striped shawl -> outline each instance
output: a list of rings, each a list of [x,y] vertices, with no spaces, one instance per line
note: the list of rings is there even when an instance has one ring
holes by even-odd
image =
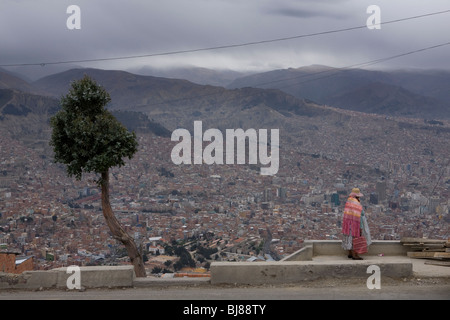
[[[350,235],[354,237],[360,237],[360,225],[361,213],[363,208],[359,201],[352,197],[349,197],[345,205],[344,210],[343,220],[342,227],[342,233],[346,235]]]

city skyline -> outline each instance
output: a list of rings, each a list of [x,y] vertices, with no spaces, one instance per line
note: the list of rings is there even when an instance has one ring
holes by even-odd
[[[340,220],[342,208],[350,189],[357,184],[365,194],[363,204],[366,209],[373,238],[377,240],[394,240],[406,236],[440,238],[448,238],[448,192],[440,183],[433,197],[410,186],[419,179],[430,186],[435,185],[443,168],[425,159],[416,164],[402,164],[385,157],[386,167],[377,172],[372,166],[347,163],[342,159],[329,159],[325,156],[299,153],[297,157],[285,158],[277,175],[269,177],[262,176],[248,165],[176,165],[170,162],[170,153],[174,143],[165,138],[147,134],[139,134],[139,153],[122,168],[115,168],[111,173],[111,198],[114,211],[131,235],[150,246],[152,237],[161,237],[168,243],[211,233],[213,242],[206,242],[220,248],[220,259],[246,259],[260,255],[249,244],[270,240],[269,254],[275,258],[280,258],[301,248],[303,241],[314,239],[340,240]],[[83,264],[110,260],[124,264],[111,256],[112,249],[121,247],[110,235],[102,218],[98,189],[93,175],[87,175],[79,182],[67,177],[63,167],[51,163],[50,159],[44,159],[36,152],[16,143],[14,152],[2,155],[8,174],[0,179],[1,187],[2,237],[0,241],[8,247],[36,257],[36,268],[48,268],[70,264]],[[3,136],[2,145],[11,145],[9,137]],[[51,254],[53,262],[49,261],[47,254]]]

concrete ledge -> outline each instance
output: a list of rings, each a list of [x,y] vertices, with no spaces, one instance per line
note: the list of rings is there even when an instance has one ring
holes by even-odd
[[[402,260],[385,262],[372,260],[326,261],[307,261],[251,262],[214,262],[211,266],[211,284],[285,284],[329,278],[367,278],[371,275],[366,272],[369,265],[375,265],[379,266],[382,277],[398,278],[409,277],[413,275],[412,262]]]
[[[80,267],[82,288],[147,287],[180,284],[190,285],[211,283],[212,284],[288,284],[319,279],[334,278],[348,279],[353,278],[368,278],[367,268],[371,265],[380,266],[381,277],[400,278],[410,277],[414,275],[412,262],[406,255],[406,248],[398,241],[374,241],[369,248],[369,253],[363,256],[365,260],[352,260],[347,258],[347,252],[341,248],[341,241],[319,240],[315,241],[305,241],[305,247],[281,261],[265,262],[213,262],[210,268],[211,278],[182,280],[179,278],[167,281],[167,279],[135,278],[133,266],[110,266]],[[0,273],[0,289],[46,289],[50,288],[67,289],[67,280],[72,274],[66,274],[67,268],[58,268],[47,271],[28,271],[19,275]],[[421,275],[425,271],[420,268]]]
[[[282,261],[305,261],[312,260],[316,256],[330,255],[332,256],[341,255],[346,256],[347,252],[341,248],[342,240],[315,240],[313,241],[304,241],[304,248],[303,248],[283,259]],[[400,243],[400,241],[394,240],[374,240],[370,246],[367,255],[374,256],[381,254],[385,256],[407,256],[407,248]]]
[[[210,285],[210,277],[199,277],[193,278],[189,277],[175,278],[160,278],[149,276],[145,278],[135,278],[133,285],[138,288],[149,287],[155,288],[157,287],[162,288],[160,287],[179,286],[186,286],[193,287],[203,285]]]
[[[58,281],[58,272],[50,271],[25,271],[24,273],[17,275],[18,274],[0,273],[0,289],[29,289],[50,288],[55,288]]]
[[[272,284],[293,283],[328,278],[368,278],[367,268],[371,265],[376,265],[380,267],[382,277],[401,278],[413,276],[413,265],[406,255],[407,249],[398,241],[383,241],[375,240],[369,247],[369,252],[363,256],[365,260],[349,260],[347,256],[348,252],[342,249],[340,240],[315,240],[313,241],[305,241],[303,248],[278,262],[243,262],[239,263],[215,262],[211,264],[211,284],[227,283],[246,284]]]
[[[135,277],[133,266],[129,265],[130,266],[96,266],[80,267],[81,273],[81,286],[87,288],[112,287],[129,287],[133,286],[133,281]],[[62,288],[66,288],[66,284],[68,277],[72,274],[67,274],[67,267],[52,269],[59,272],[58,285],[57,286]]]
[[[27,289],[31,290],[40,289],[48,289],[52,288],[63,289],[67,289],[67,280],[73,273],[67,273],[67,268],[63,267],[45,271],[27,271],[19,275],[7,274],[0,274],[0,289]],[[135,276],[133,266],[100,266],[80,267],[80,280],[82,288],[97,288],[132,287]]]

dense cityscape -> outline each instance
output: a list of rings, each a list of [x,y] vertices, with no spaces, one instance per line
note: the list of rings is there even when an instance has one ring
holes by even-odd
[[[303,144],[281,137],[280,170],[275,176],[260,176],[260,167],[253,165],[174,165],[170,159],[170,153],[175,143],[166,138],[147,133],[138,134],[139,151],[125,166],[111,170],[110,175],[112,207],[123,226],[134,239],[146,257],[146,267],[148,271],[173,265],[164,262],[176,260],[172,248],[183,245],[196,260],[190,267],[207,267],[211,261],[246,261],[280,259],[302,248],[303,242],[309,239],[324,239],[341,240],[342,208],[352,187],[359,187],[364,194],[363,202],[373,239],[383,240],[400,239],[407,236],[445,239],[449,238],[450,172],[446,135],[436,136],[434,146],[442,142],[443,148],[426,148],[428,142],[419,136],[411,137],[415,142],[408,146],[404,145],[404,140],[390,140],[382,148],[388,152],[378,152],[375,145],[372,152],[361,153],[359,143],[371,143],[362,139],[349,146],[335,145],[330,132],[322,132],[323,136],[305,138]],[[128,263],[128,258],[121,244],[112,237],[102,215],[100,193],[93,175],[85,175],[80,182],[67,176],[64,166],[54,163],[48,147],[44,142],[42,149],[29,147],[6,134],[0,136],[0,245],[2,250],[34,258],[34,269],[47,269],[71,265],[96,265]],[[381,117],[372,115],[358,115],[363,119],[367,117]]]

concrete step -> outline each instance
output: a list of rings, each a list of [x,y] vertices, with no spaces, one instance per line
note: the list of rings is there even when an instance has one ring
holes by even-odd
[[[374,265],[379,267],[381,277],[400,278],[405,278],[413,276],[413,266],[411,261],[402,257],[366,257],[365,260],[353,260],[346,257],[325,256],[323,257],[316,257],[311,261],[287,261],[265,262],[215,262],[211,264],[211,284],[283,284],[300,283],[304,281],[312,281],[320,279],[333,278],[349,279],[350,278],[367,278],[373,273],[368,271],[370,266]]]

